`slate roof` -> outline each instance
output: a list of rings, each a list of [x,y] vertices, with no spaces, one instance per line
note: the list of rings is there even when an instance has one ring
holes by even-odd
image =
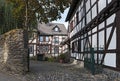
[[[53,23],[49,23],[47,24],[43,23],[39,23],[38,26],[38,31],[40,34],[41,35],[66,35],[67,37],[67,31],[64,25],[65,24]],[[54,30],[55,27],[58,27],[60,31],[57,32],[55,31]]]

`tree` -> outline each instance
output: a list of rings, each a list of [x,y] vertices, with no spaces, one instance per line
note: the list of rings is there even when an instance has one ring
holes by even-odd
[[[69,7],[71,0],[0,0],[1,4],[0,2],[0,20],[4,22],[0,22],[0,27],[2,24],[2,28],[1,26],[0,30],[10,30],[14,28],[21,28],[25,29],[26,27],[29,31],[35,28],[37,28],[37,22],[44,22],[46,23],[51,21],[56,20],[61,18],[61,13],[63,13],[66,8]],[[26,5],[27,7],[27,17],[26,16]],[[6,32],[8,31],[5,31],[2,33]],[[26,21],[26,17],[27,19]],[[27,27],[26,26],[27,23]]]
[[[17,21],[13,16],[12,9],[13,7],[11,3],[9,4],[6,3],[5,0],[0,0],[0,34],[2,34],[8,31],[17,27],[18,27],[18,23],[21,24],[19,21],[21,20],[19,20],[17,23]]]
[[[14,15],[16,18],[20,18],[19,17],[23,19],[24,21],[25,19],[25,8],[27,4],[28,6],[28,23],[32,22],[33,20],[37,19],[37,21],[42,22],[46,22],[44,23],[48,22],[58,19],[62,18],[61,17],[61,13],[63,13],[66,8],[69,7],[71,0],[6,0],[9,2],[14,4],[14,10],[13,8]]]
[[[29,32],[30,30],[29,35],[32,35],[32,30],[36,28],[37,30],[37,22],[46,22],[44,23],[50,22],[54,20],[60,19],[61,17],[61,13],[63,13],[65,9],[69,7],[71,0],[6,0],[6,2],[9,6],[10,2],[12,4],[13,8],[12,7],[13,17],[16,19],[16,23],[18,23],[17,27],[20,28],[27,29]]]

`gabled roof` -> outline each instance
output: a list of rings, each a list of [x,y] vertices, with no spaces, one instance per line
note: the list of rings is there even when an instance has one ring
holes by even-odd
[[[82,0],[72,0],[72,4],[71,5],[67,16],[65,21],[69,21],[75,10],[77,6]]]
[[[64,25],[65,24],[53,23],[49,23],[47,24],[43,23],[39,23],[38,26],[38,31],[40,34],[41,35],[67,35],[67,31]],[[60,28],[58,29],[61,31],[56,32],[53,30],[56,26]]]
[[[54,26],[52,30],[54,30],[56,28],[60,29],[56,24],[55,28]]]

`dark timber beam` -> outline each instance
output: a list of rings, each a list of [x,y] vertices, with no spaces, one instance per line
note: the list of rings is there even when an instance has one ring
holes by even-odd
[[[98,25],[102,22],[104,21],[112,15],[119,10],[120,10],[120,1],[118,0],[113,0],[110,4],[97,15],[97,17],[96,17],[82,29],[71,38],[71,41],[86,33],[88,32]],[[79,35],[78,36],[78,34],[79,34]]]
[[[116,26],[117,38],[117,49],[116,60],[116,64],[117,68],[119,68],[120,70],[120,9],[116,14]]]
[[[106,44],[104,54],[101,61],[101,64],[103,64],[106,53],[106,49],[107,51],[110,44],[112,38],[115,30],[116,20],[115,18],[115,22],[112,28],[110,35]],[[115,40],[116,40],[116,39],[115,38]]]

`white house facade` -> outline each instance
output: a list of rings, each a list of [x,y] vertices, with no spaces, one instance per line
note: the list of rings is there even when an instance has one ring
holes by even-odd
[[[87,57],[90,57],[90,49],[93,48],[94,48],[94,55],[95,63],[97,64],[101,64],[107,67],[114,68],[120,70],[120,42],[119,44],[120,38],[120,0],[72,0],[72,3],[66,19],[66,21],[69,21],[69,26],[68,30],[70,39],[71,51],[71,57],[76,58],[74,59],[85,61],[83,60]]]

